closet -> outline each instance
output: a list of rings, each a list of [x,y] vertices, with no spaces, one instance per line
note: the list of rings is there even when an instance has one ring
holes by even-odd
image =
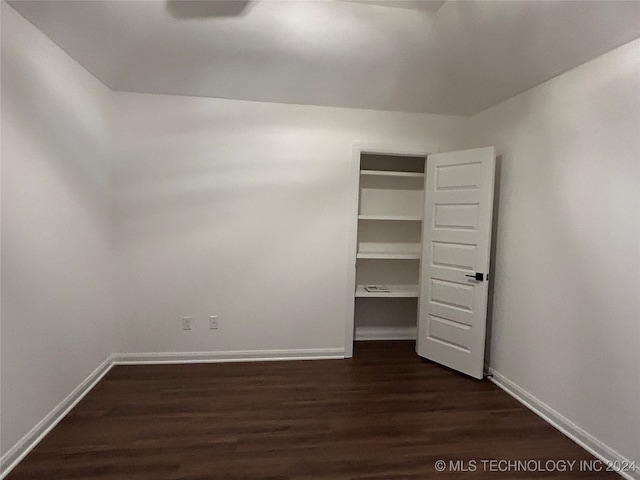
[[[354,318],[356,339],[414,339],[416,334],[422,227],[424,203],[425,157],[371,154],[363,153],[360,158],[357,235],[355,309]]]
[[[495,148],[487,147],[461,151],[431,154],[429,149],[399,153],[388,148],[355,147],[354,166],[357,170],[357,202],[355,202],[351,232],[353,243],[349,253],[351,266],[348,271],[349,303],[345,334],[345,358],[353,355],[353,340],[375,340],[416,339],[416,354],[474,377],[482,379],[484,360],[495,168]]]

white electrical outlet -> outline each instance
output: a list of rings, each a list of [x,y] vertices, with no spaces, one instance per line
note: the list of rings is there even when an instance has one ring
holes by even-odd
[[[182,322],[183,330],[192,330],[192,317],[183,317]]]
[[[218,316],[216,315],[211,315],[213,316],[209,316],[209,328],[212,329],[218,329]]]

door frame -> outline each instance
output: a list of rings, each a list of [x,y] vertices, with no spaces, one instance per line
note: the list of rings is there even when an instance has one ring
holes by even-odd
[[[350,178],[351,189],[353,193],[350,200],[348,224],[346,295],[345,341],[344,346],[344,359],[353,357],[354,329],[356,265],[359,198],[360,164],[361,154],[370,154],[425,157],[425,171],[426,163],[429,155],[440,152],[433,144],[419,143],[404,144],[395,142],[354,142],[352,149],[352,156]]]

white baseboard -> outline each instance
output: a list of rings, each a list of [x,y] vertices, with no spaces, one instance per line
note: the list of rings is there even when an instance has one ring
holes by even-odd
[[[257,350],[210,352],[179,352],[157,353],[130,353],[113,355],[114,364],[120,365],[143,364],[170,364],[203,363],[243,362],[266,361],[299,360],[326,359],[344,359],[344,349],[293,349],[289,350]]]
[[[616,462],[620,465],[632,465],[633,462],[585,431],[536,397],[490,367],[487,371],[494,377],[490,377],[491,381],[503,390],[572,440],[606,464]],[[640,480],[640,465],[636,465],[636,469],[632,472],[617,472],[624,478],[630,480]]]
[[[114,364],[110,356],[84,380],[77,387],[26,434],[23,438],[4,454],[0,460],[0,479],[5,478],[15,467],[82,399],[108,372]]]
[[[356,341],[387,340],[415,340],[417,335],[417,331],[416,327],[356,327],[354,337]]]

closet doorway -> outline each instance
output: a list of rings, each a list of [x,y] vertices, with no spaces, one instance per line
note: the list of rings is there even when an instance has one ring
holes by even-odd
[[[474,377],[483,378],[489,262],[495,167],[495,149],[491,147],[437,154],[429,147],[409,149],[359,145],[354,148],[353,176],[356,194],[354,201],[349,257],[349,317],[346,322],[345,339],[345,357],[353,356],[353,340],[386,340],[415,339],[417,354]]]

